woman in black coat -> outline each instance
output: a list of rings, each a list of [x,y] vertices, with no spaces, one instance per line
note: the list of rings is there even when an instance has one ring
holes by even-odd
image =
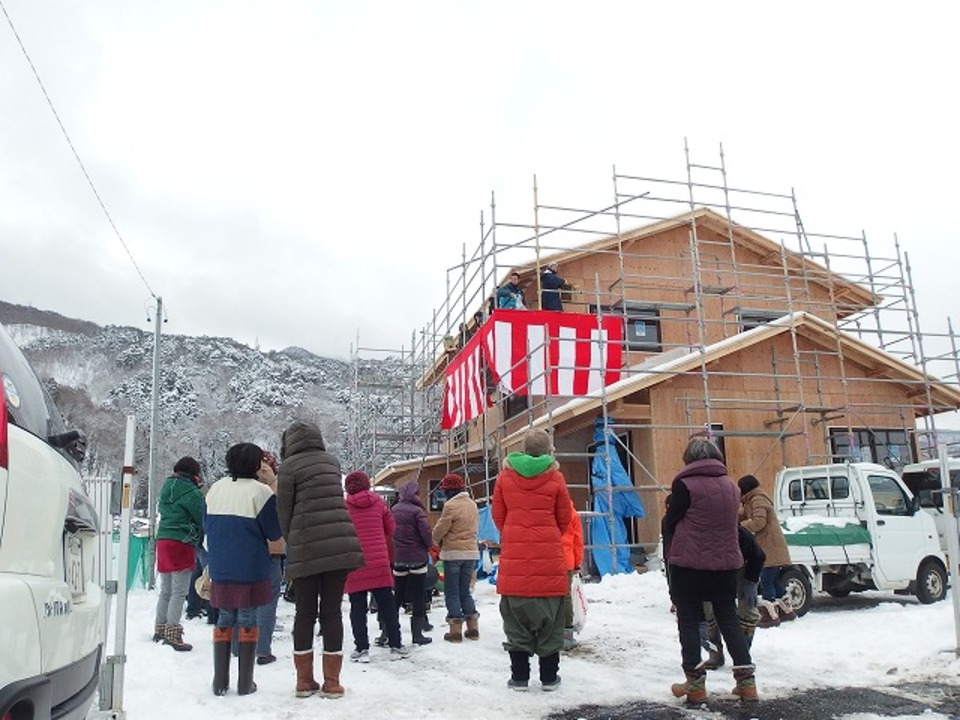
[[[281,448],[282,462],[278,476],[277,507],[280,524],[287,546],[286,576],[288,580],[295,581],[294,660],[297,672],[296,696],[306,697],[318,691],[325,697],[341,697],[345,691],[338,681],[342,665],[343,620],[341,606],[347,574],[364,564],[361,546],[345,503],[339,459],[326,451],[320,429],[312,423],[294,422],[283,434]],[[323,630],[323,687],[313,677],[314,654],[313,645],[314,629],[319,613]]]

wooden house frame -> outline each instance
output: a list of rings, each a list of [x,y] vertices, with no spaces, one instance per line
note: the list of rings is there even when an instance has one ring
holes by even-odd
[[[680,466],[682,450],[692,435],[707,435],[722,445],[731,478],[754,473],[769,489],[779,467],[847,458],[899,464],[916,458],[917,421],[960,408],[960,388],[929,373],[921,352],[918,363],[862,337],[863,320],[891,304],[890,295],[905,294],[903,273],[844,273],[834,268],[829,253],[800,252],[732,219],[710,207],[692,207],[686,212],[568,247],[545,249],[537,237],[536,254],[527,262],[492,267],[499,285],[515,270],[526,288],[528,304],[535,307],[541,270],[552,261],[573,289],[564,293],[565,311],[622,315],[625,327],[635,322],[641,328],[626,334],[622,380],[583,397],[530,396],[503,398],[492,392],[493,405],[480,417],[448,432],[434,451],[374,469],[376,484],[397,486],[415,480],[435,513],[440,508],[431,491],[450,470],[465,474],[476,500],[489,497],[501,457],[519,448],[529,427],[545,427],[553,433],[558,457],[577,508],[585,513],[592,508],[590,470],[595,425],[599,417],[621,442],[621,456],[648,513],[629,527],[629,543],[651,552],[657,544],[663,498]],[[425,392],[442,389],[444,370],[476,323],[490,321],[485,296],[447,300],[447,308],[460,307],[460,337],[448,332],[415,373],[415,386]]]

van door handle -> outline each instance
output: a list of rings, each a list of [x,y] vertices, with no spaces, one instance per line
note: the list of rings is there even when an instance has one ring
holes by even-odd
[[[880,526],[885,525],[885,520],[880,519],[878,520],[877,521],[877,525]]]

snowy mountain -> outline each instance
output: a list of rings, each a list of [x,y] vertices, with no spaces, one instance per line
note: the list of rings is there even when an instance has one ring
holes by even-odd
[[[159,422],[157,466],[163,477],[180,456],[188,454],[199,458],[209,480],[221,475],[225,450],[234,442],[249,441],[278,453],[282,430],[294,419],[307,419],[319,424],[330,450],[340,455],[352,394],[350,366],[342,361],[320,357],[298,347],[276,352],[262,352],[227,338],[164,335],[161,339]],[[0,302],[0,319],[51,392],[69,427],[81,430],[87,437],[88,451],[83,470],[86,476],[111,475],[121,471],[126,414],[136,416],[136,463],[145,478],[147,466],[154,334],[132,327],[105,326],[69,318],[51,312]]]

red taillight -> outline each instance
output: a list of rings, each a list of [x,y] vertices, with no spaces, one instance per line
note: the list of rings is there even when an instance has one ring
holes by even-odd
[[[7,469],[8,465],[8,422],[6,405],[2,377],[0,374],[0,468]]]

